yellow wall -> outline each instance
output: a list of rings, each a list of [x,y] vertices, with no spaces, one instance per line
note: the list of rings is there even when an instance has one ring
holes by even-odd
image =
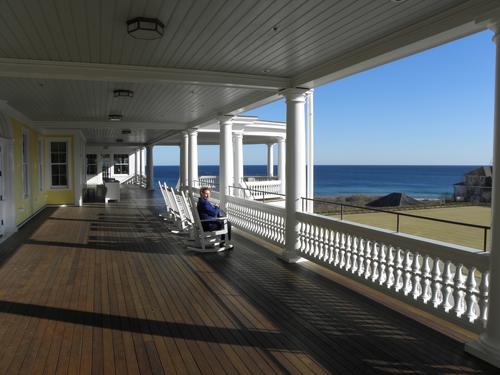
[[[46,193],[40,192],[39,187],[38,158],[38,140],[42,139],[39,134],[15,119],[11,119],[13,139],[15,192],[16,224],[21,223],[46,204]],[[30,189],[28,197],[24,197],[22,175],[23,177],[22,154],[22,143],[23,131],[26,129],[28,133],[29,172],[29,183]]]
[[[14,161],[14,175],[16,218],[16,225],[20,224],[34,214],[41,208],[47,204],[73,204],[74,200],[74,193],[73,189],[53,190],[47,188],[49,176],[48,177],[47,158],[47,138],[35,131],[16,119],[10,119],[12,126]],[[30,193],[28,197],[24,197],[22,175],[23,175],[22,156],[22,137],[25,130],[28,132],[29,168],[29,181]],[[74,170],[73,161],[73,136],[64,136],[69,140],[68,165],[72,165],[67,174],[72,188],[74,186],[73,179]],[[39,156],[38,145],[38,140],[42,140],[43,175],[44,179],[43,191],[40,191]],[[56,136],[51,136],[48,138],[53,138]]]

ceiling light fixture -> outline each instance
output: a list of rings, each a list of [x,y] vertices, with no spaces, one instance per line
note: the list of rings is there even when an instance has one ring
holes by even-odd
[[[159,20],[155,18],[137,17],[127,21],[127,33],[132,37],[136,39],[147,40],[154,40],[162,37],[164,33],[164,24]]]
[[[108,118],[110,122],[111,121],[121,121],[123,116],[119,114],[109,114]]]
[[[126,135],[131,134],[131,130],[127,129],[124,129],[120,132],[124,135]]]
[[[134,96],[134,92],[132,90],[120,89],[116,89],[118,90],[114,90],[113,93],[115,98],[122,97],[127,98],[131,98]]]

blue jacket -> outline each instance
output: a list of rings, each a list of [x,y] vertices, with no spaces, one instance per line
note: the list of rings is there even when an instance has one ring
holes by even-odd
[[[219,208],[212,205],[209,201],[209,200],[202,197],[200,197],[197,204],[197,208],[199,216],[200,216],[200,220],[205,220],[215,218],[219,216],[220,210]]]

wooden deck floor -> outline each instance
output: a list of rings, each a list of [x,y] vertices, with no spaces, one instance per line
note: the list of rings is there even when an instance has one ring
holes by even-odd
[[[384,374],[474,374],[499,373],[494,368],[464,353],[462,345],[297,265],[288,265],[277,260],[273,254],[240,237],[231,253],[200,256],[183,250],[182,238],[166,232],[164,224],[154,215],[156,197],[136,187],[126,187],[124,201],[106,206],[101,205],[47,209],[0,246],[0,374],[79,374],[148,374],[153,373],[262,374],[285,373]]]

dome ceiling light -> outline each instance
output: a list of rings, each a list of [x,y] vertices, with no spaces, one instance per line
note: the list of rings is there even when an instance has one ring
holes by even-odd
[[[137,17],[127,21],[127,33],[132,37],[136,39],[147,40],[153,40],[158,39],[162,37],[164,33],[164,24],[159,20],[155,18]]]
[[[126,98],[131,98],[134,96],[134,92],[132,90],[118,89],[113,91],[114,97],[117,98],[123,97]]]
[[[110,121],[121,121],[123,116],[120,114],[109,114],[108,119]]]

